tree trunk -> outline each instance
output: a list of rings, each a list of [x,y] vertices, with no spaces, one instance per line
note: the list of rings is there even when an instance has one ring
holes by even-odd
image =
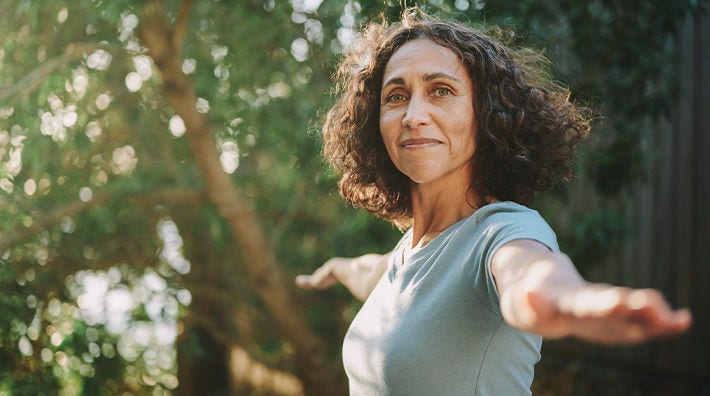
[[[210,332],[198,326],[193,326],[185,332],[186,338],[179,340],[177,346],[179,386],[174,393],[178,396],[206,395],[213,396],[228,396],[232,394],[229,378],[228,356],[229,350],[220,342],[213,337]]]
[[[139,36],[161,73],[163,92],[176,112],[183,120],[187,130],[186,134],[190,146],[206,184],[206,193],[210,202],[215,205],[221,215],[228,222],[233,238],[242,248],[245,265],[241,266],[254,292],[259,298],[283,336],[291,343],[295,351],[298,376],[303,382],[306,395],[325,395],[342,394],[344,384],[342,373],[333,369],[326,355],[326,348],[307,325],[286,278],[265,235],[258,217],[229,177],[222,169],[211,125],[206,117],[197,111],[195,105],[197,100],[191,80],[181,72],[181,38],[185,36],[187,13],[190,2],[188,1],[181,11],[176,27],[172,28],[165,21],[166,11],[162,3],[154,2],[146,6],[139,32]]]

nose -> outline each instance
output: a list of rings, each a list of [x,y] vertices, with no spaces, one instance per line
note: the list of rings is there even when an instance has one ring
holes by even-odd
[[[415,96],[411,97],[407,106],[405,115],[402,119],[402,126],[414,129],[418,127],[427,125],[431,123],[431,116],[426,101],[421,98]]]

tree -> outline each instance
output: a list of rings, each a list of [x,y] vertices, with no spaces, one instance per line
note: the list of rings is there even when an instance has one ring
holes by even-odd
[[[357,306],[341,288],[317,294],[295,292],[289,280],[294,274],[311,270],[330,256],[389,250],[399,234],[392,227],[345,206],[335,196],[335,179],[319,158],[318,118],[331,100],[329,77],[336,58],[353,37],[353,29],[382,13],[392,21],[409,2],[351,1],[193,1],[189,0],[42,2],[12,0],[8,9],[13,16],[0,21],[4,42],[0,54],[0,248],[0,320],[11,325],[0,330],[0,389],[22,394],[67,392],[97,394],[175,392],[212,394],[241,392],[341,394],[344,388],[338,345]],[[605,47],[580,45],[593,25],[608,41],[638,43],[623,27],[633,11],[643,10],[647,31],[660,32],[642,48],[659,59],[672,56],[672,47],[664,46],[682,15],[693,3],[620,5],[600,0],[581,2],[530,2],[432,1],[424,4],[431,12],[471,20],[483,19],[524,32],[522,42],[550,48],[573,91],[614,103],[617,120],[661,111],[672,86],[665,83],[663,61],[646,62],[643,77],[631,78],[621,71],[644,56],[621,46],[607,55]],[[616,169],[593,157],[584,168],[598,180]],[[604,142],[627,141],[612,122]],[[612,102],[612,90],[633,91],[632,100]],[[607,220],[591,231],[616,232]],[[570,232],[569,244],[590,239]],[[613,196],[620,188],[600,188]],[[624,156],[623,167],[638,159]]]
[[[85,2],[73,8],[19,3],[17,47],[11,45],[4,54],[22,69],[36,56],[43,64],[3,92],[16,102],[6,110],[13,125],[7,133],[23,157],[17,168],[9,167],[4,189],[14,193],[16,183],[24,194],[7,196],[22,202],[7,202],[4,231],[17,227],[17,212],[23,212],[25,231],[15,236],[5,231],[4,249],[12,249],[9,258],[19,268],[35,268],[39,249],[45,252],[44,262],[58,281],[88,267],[100,273],[125,264],[125,277],[140,276],[140,269],[148,268],[170,281],[190,286],[193,303],[183,323],[191,323],[203,338],[197,344],[212,345],[225,356],[248,349],[238,341],[249,341],[249,332],[259,342],[277,342],[276,350],[289,349],[294,357],[291,363],[276,354],[261,357],[299,374],[308,393],[326,394],[342,388],[342,374],[331,363],[320,338],[309,328],[279,259],[266,236],[261,221],[243,196],[289,191],[288,199],[259,200],[274,221],[291,221],[318,206],[309,203],[309,189],[297,186],[300,165],[318,169],[318,142],[307,134],[309,114],[298,110],[313,109],[325,90],[306,92],[306,84],[314,80],[327,87],[327,72],[313,80],[313,66],[301,65],[308,54],[297,52],[298,60],[289,55],[289,43],[304,30],[289,19],[291,6],[271,4],[165,4],[154,2],[139,6],[126,2],[100,7]],[[274,159],[285,150],[261,149],[258,135],[293,127],[289,162],[276,164]],[[280,37],[276,29],[263,37],[264,43],[240,41],[268,18],[293,33]],[[302,94],[301,109],[286,108],[278,120],[257,129],[266,119],[261,112],[278,114],[285,107],[276,103],[293,92]],[[182,258],[168,258],[169,243],[155,235],[177,229],[168,237],[184,241]],[[236,184],[230,177],[241,157],[249,155],[257,161]],[[213,17],[231,11],[237,15],[242,29],[233,37],[223,34],[235,21]],[[185,61],[181,55],[188,25],[199,39],[185,50],[192,55]],[[274,212],[273,207],[289,205],[291,220]],[[37,119],[30,103],[44,107],[47,100],[50,108]],[[270,367],[267,371],[292,384],[293,377]],[[316,20],[311,20],[311,41],[320,41]],[[257,65],[273,62],[280,61],[276,70],[258,70]],[[219,291],[197,286],[204,275]],[[180,261],[201,262],[190,274]],[[199,308],[211,306],[215,297],[221,310],[214,312]],[[214,386],[232,387],[226,374]],[[120,354],[127,360],[135,359],[140,352]],[[51,295],[63,289],[56,284],[45,292]],[[215,362],[227,373],[227,358]],[[89,34],[90,42],[76,43],[85,32]],[[66,48],[63,53],[45,55],[54,48]],[[24,204],[37,208],[28,213],[19,208]],[[241,53],[256,59],[241,62]],[[240,59],[236,74],[231,68],[236,59]],[[276,223],[269,226],[286,227],[294,223]],[[240,88],[238,92],[228,91],[231,83]],[[255,326],[250,315],[265,323]],[[331,221],[321,216],[310,222]],[[277,138],[264,138],[264,146]],[[76,333],[76,328],[69,328],[67,336]],[[86,15],[87,20],[68,23]],[[267,181],[269,174],[280,179]]]

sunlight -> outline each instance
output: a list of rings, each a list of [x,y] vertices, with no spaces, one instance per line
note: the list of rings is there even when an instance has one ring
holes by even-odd
[[[68,10],[66,7],[62,7],[64,8],[61,8],[57,16],[57,20],[59,23],[63,23],[67,20],[68,16]]]
[[[88,56],[86,60],[86,64],[90,69],[101,70],[106,70],[110,64],[112,59],[111,54],[106,51],[102,49],[100,49],[93,52]]]
[[[291,44],[291,54],[297,61],[302,62],[306,60],[308,56],[309,46],[308,42],[302,38],[295,38]]]
[[[88,137],[91,142],[96,142],[98,138],[102,133],[102,129],[100,123],[97,121],[92,121],[86,124],[85,135]]]
[[[133,71],[128,73],[125,78],[125,84],[127,89],[131,92],[136,92],[140,90],[143,84],[143,80],[137,72]]]
[[[218,62],[224,59],[228,53],[229,50],[228,47],[220,45],[215,45],[211,47],[210,53],[214,62]]]
[[[124,13],[121,17],[121,23],[119,27],[119,40],[124,41],[133,36],[133,31],[138,25],[139,21],[138,17],[134,14],[130,13]]]
[[[170,132],[174,137],[178,138],[184,135],[186,131],[186,129],[183,119],[178,115],[173,115],[170,119],[168,124]]]
[[[337,31],[337,37],[341,48],[345,49],[349,48],[356,39],[357,35],[352,28],[341,27]]]
[[[81,187],[79,191],[79,197],[82,202],[90,202],[93,198],[93,191],[88,187]]]
[[[10,107],[0,107],[0,118],[4,119],[8,119],[10,117],[14,114],[14,107],[12,106],[8,106]]]
[[[336,53],[340,53],[349,48],[352,44],[357,36],[354,30],[356,25],[356,18],[361,9],[361,5],[357,2],[350,1],[343,7],[343,13],[340,17],[339,20],[341,27],[337,29],[336,36],[337,34],[337,41],[331,42],[331,49]]]
[[[107,109],[111,102],[111,97],[106,93],[101,93],[103,94],[98,95],[95,101],[95,104],[98,110],[103,110]]]
[[[11,181],[6,178],[2,178],[1,180],[0,178],[0,189],[1,189],[7,193],[12,193],[14,190],[14,186]]]
[[[210,105],[208,100],[204,98],[200,97],[198,97],[195,105],[196,109],[199,113],[204,114],[208,113],[210,109]]]
[[[71,333],[76,330],[72,324],[75,318],[84,321],[89,327],[85,331],[88,353],[83,355],[82,362],[59,351],[55,352],[45,347],[39,354],[45,363],[54,360],[60,366],[92,376],[91,362],[100,357],[113,358],[117,353],[129,362],[142,360],[146,366],[143,381],[147,383],[162,383],[171,390],[179,384],[174,374],[176,353],[174,346],[178,334],[177,322],[179,305],[186,306],[191,302],[191,294],[185,289],[176,290],[170,287],[164,276],[150,269],[137,276],[124,272],[125,268],[112,267],[107,271],[80,271],[68,281],[69,292],[75,296],[78,309],[72,318],[65,316],[72,311],[72,305],[53,299],[47,308],[48,313],[56,319],[46,328],[52,346],[60,348]],[[162,227],[163,239],[175,251],[183,244],[174,224],[167,219]],[[100,326],[115,337],[116,349],[104,336]],[[17,346],[30,354],[32,345],[29,340]],[[138,319],[133,315],[141,306],[148,318]],[[27,330],[28,338],[31,332]]]
[[[308,41],[318,43],[322,43],[323,39],[323,30],[321,22],[317,20],[313,19],[308,19],[304,24],[304,28]]]
[[[236,143],[232,142],[225,142],[222,146],[222,152],[219,157],[222,168],[227,174],[231,174],[235,172],[239,165],[239,154],[238,149]]]
[[[151,58],[145,55],[137,55],[132,58],[135,69],[140,78],[144,81],[149,80],[152,75],[153,69],[153,63]]]
[[[21,145],[12,148],[9,153],[9,158],[5,165],[5,170],[8,176],[13,177],[17,175],[22,168],[22,146]]]
[[[160,252],[159,256],[161,260],[166,263],[177,272],[183,275],[189,273],[191,266],[190,262],[181,253],[183,242],[176,224],[170,219],[160,220],[156,227],[159,237],[163,243],[163,247]]]
[[[43,135],[51,137],[55,142],[64,141],[67,136],[67,128],[74,127],[78,120],[77,106],[72,104],[65,106],[63,102],[57,95],[51,94],[46,98],[52,112],[43,112],[40,116],[41,123],[40,127],[40,131]]]
[[[102,273],[93,274],[89,273],[77,274],[77,280],[82,284],[84,291],[77,299],[77,304],[80,310],[81,316],[86,320],[87,324],[91,325],[102,324],[105,320],[105,312],[104,308],[105,300],[109,287],[109,282],[107,277]]]
[[[167,286],[167,283],[164,278],[160,276],[154,272],[149,272],[143,276],[143,284],[150,290],[154,292],[164,292]]]
[[[295,11],[303,13],[314,13],[317,11],[323,0],[291,0],[290,2],[294,10]]]
[[[183,61],[181,68],[182,72],[186,75],[189,75],[195,72],[197,64],[195,59],[193,58],[188,58]]]
[[[218,64],[214,69],[213,74],[221,81],[226,81],[229,79],[230,73],[229,68],[223,64]]]
[[[32,196],[36,192],[37,186],[36,182],[32,179],[30,178],[25,181],[23,188],[24,192],[29,196]]]
[[[114,174],[119,175],[123,175],[128,174],[134,169],[138,162],[135,150],[131,145],[127,145],[114,149],[112,156],[112,170]]]
[[[76,95],[77,99],[81,99],[86,93],[88,86],[89,81],[85,69],[82,67],[75,69],[72,73],[73,75],[71,83],[71,89]]]
[[[275,98],[286,98],[290,96],[291,92],[291,87],[287,84],[283,82],[278,82],[273,84],[268,87],[267,91],[270,97]]]

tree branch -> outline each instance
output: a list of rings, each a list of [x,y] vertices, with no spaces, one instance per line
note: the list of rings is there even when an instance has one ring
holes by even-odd
[[[184,0],[181,5],[176,23],[174,27],[173,34],[172,45],[175,50],[180,50],[177,52],[181,53],[181,50],[187,30],[187,26],[188,24],[190,11],[194,3],[194,0]]]
[[[72,203],[51,213],[45,215],[37,216],[33,219],[31,226],[20,230],[15,230],[10,234],[0,239],[0,252],[4,252],[11,247],[18,245],[35,235],[46,229],[53,227],[65,218],[75,215],[91,208],[106,204],[109,201],[116,195],[112,192],[105,192],[100,194],[95,195],[91,201],[87,202],[80,201]],[[128,198],[149,204],[172,202],[176,203],[189,202],[198,202],[203,200],[203,193],[195,190],[179,189],[164,189],[128,195]]]
[[[288,395],[304,395],[303,387],[299,379],[291,374],[268,366],[262,363],[250,356],[247,350],[238,345],[232,345],[230,349],[230,376],[233,383],[238,384],[247,383],[260,392],[264,392],[269,394]]]
[[[26,95],[38,87],[47,76],[55,70],[64,65],[72,62],[87,53],[95,50],[99,47],[93,43],[77,43],[68,45],[65,51],[62,55],[49,59],[31,71],[21,79],[9,87],[0,89],[0,101],[4,101],[14,95],[19,94]]]

